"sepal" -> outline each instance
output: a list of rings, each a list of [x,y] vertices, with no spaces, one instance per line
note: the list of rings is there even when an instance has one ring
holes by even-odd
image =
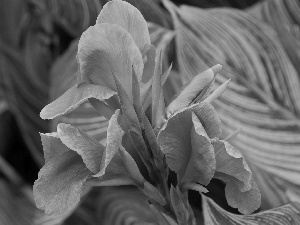
[[[145,182],[144,185],[143,191],[145,194],[145,195],[149,197],[149,199],[155,203],[157,203],[161,206],[165,206],[167,204],[164,198],[160,192],[151,184],[149,182]]]

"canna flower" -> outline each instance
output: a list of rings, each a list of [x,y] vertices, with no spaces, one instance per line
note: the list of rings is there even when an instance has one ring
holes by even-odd
[[[113,111],[120,107],[116,94],[117,90],[115,79],[117,79],[122,86],[131,101],[133,100],[132,91],[133,73],[135,73],[141,90],[141,100],[145,99],[150,88],[154,71],[156,50],[154,46],[150,43],[150,38],[147,24],[141,13],[129,3],[118,0],[114,0],[107,3],[100,12],[95,25],[90,27],[84,32],[79,40],[77,58],[79,66],[79,71],[76,85],[68,90],[60,97],[45,107],[40,114],[43,119],[52,119],[56,117],[67,113],[73,110],[86,100],[92,98],[106,103]]]
[[[168,117],[166,121],[161,128],[157,137],[158,143],[165,155],[167,163],[170,169],[177,173],[177,181],[180,188],[184,191],[191,189],[206,193],[208,191],[201,185],[208,185],[213,177],[222,180],[226,185],[225,192],[228,204],[233,207],[238,209],[242,214],[249,214],[256,210],[260,205],[260,193],[256,184],[253,180],[251,171],[239,150],[235,148],[225,140],[219,140],[222,132],[221,126],[221,122],[214,108],[210,103],[217,98],[223,93],[229,82],[225,82],[210,95],[215,76],[221,68],[218,64],[195,77],[183,87],[170,103],[166,109]]]
[[[96,140],[80,130],[67,124],[59,124],[55,133],[41,134],[45,158],[45,163],[34,185],[34,196],[37,206],[42,209],[48,214],[64,214],[70,212],[79,202],[81,193],[84,186],[98,186],[135,185],[140,188],[144,188],[146,181],[141,174],[133,158],[122,146],[122,140],[124,132],[120,125],[126,116],[137,124],[138,120],[132,105],[135,102],[147,102],[154,72],[156,51],[155,47],[151,44],[147,24],[139,11],[129,3],[118,0],[113,0],[105,5],[98,17],[95,25],[90,27],[84,32],[79,40],[77,58],[79,66],[79,72],[76,85],[68,90],[60,97],[45,107],[41,112],[41,118],[46,119],[51,119],[57,116],[65,114],[75,109],[83,102],[90,99],[96,106],[100,104],[102,108],[109,110],[109,122],[106,145],[105,147]]]
[[[126,150],[121,146],[123,132],[118,123],[119,109],[110,119],[107,134],[107,141],[106,146],[101,145],[99,142],[80,130],[68,124],[59,124],[55,133],[40,134],[42,141],[45,159],[45,164],[40,171],[33,187],[34,199],[38,208],[43,209],[48,214],[62,214],[69,213],[76,206],[80,199],[81,193],[84,186],[104,186],[135,185],[142,188],[146,181],[141,174],[134,160]]]
[[[182,224],[193,223],[193,212],[187,201],[187,190],[191,189],[203,192],[207,192],[204,186],[209,184],[212,178],[220,179],[226,183],[226,197],[229,204],[245,214],[253,212],[260,204],[260,196],[258,188],[252,178],[252,173],[240,152],[225,140],[220,140],[221,132],[221,121],[210,103],[223,93],[229,81],[226,82],[210,94],[216,75],[222,67],[217,65],[196,76],[182,88],[167,107],[165,106],[162,87],[170,72],[171,67],[162,74],[162,57],[151,43],[146,21],[137,9],[128,3],[120,0],[112,0],[105,5],[98,17],[95,25],[87,29],[79,40],[77,57],[79,68],[79,73],[76,84],[56,100],[45,107],[41,112],[41,118],[49,119],[68,113],[88,99],[93,106],[109,120],[106,145],[104,146],[80,130],[67,124],[59,124],[56,133],[41,134],[46,163],[39,173],[38,179],[34,185],[34,196],[37,206],[50,214],[62,214],[70,212],[79,202],[82,190],[86,186],[134,185],[142,189],[156,207],[170,210]],[[145,180],[133,158],[122,146],[123,136],[125,132],[132,142],[156,187]],[[168,168],[177,173],[177,186],[169,191],[167,183],[168,177]],[[151,118],[145,111],[151,105]]]

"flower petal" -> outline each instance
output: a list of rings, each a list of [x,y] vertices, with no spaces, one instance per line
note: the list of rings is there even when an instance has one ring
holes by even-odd
[[[164,99],[162,85],[162,52],[160,52],[154,74],[152,82],[152,119],[151,121],[153,126],[157,128],[160,128],[165,121],[165,113],[166,109]]]
[[[165,154],[169,168],[183,177],[184,174],[190,161],[191,162],[189,170],[194,171],[194,165],[201,171],[200,166],[193,158],[200,158],[204,157],[202,162],[212,166],[209,170],[208,177],[201,181],[202,182],[207,183],[213,173],[215,165],[212,149],[213,150],[212,146],[210,143],[209,138],[219,136],[221,132],[221,122],[215,112],[213,107],[208,103],[201,102],[179,111],[169,118],[160,131],[158,135],[158,143]],[[189,179],[195,175],[188,174],[189,172],[185,173]],[[192,118],[192,114],[194,114],[194,119]]]
[[[146,181],[141,174],[137,165],[134,160],[128,152],[122,147],[119,150],[112,159],[110,163],[107,167],[104,175],[98,178],[95,177],[88,180],[86,184],[93,186],[110,186],[131,185],[136,185],[143,188],[143,185]]]
[[[159,146],[166,156],[167,163],[171,170],[181,175],[181,177],[184,173],[185,169],[189,162],[192,149],[191,142],[191,130],[193,126],[192,117],[192,110],[185,110],[180,112],[169,118],[160,131],[157,138]]]
[[[119,26],[114,24],[97,24],[89,28],[83,33],[79,41],[78,48],[78,55],[77,53],[80,69],[79,83],[83,80],[88,80],[95,84],[99,84],[115,91],[117,90],[112,73],[116,75],[122,84],[124,88],[132,100],[132,65],[139,79],[141,79],[144,66],[142,56],[139,50],[131,36],[126,30]]]
[[[95,174],[99,172],[100,168],[100,165],[102,157],[104,150],[104,146],[101,145],[97,140],[90,137],[85,133],[77,128],[74,127],[68,124],[60,123],[57,127],[57,132],[59,137],[63,144],[80,155],[83,161],[88,169]]]
[[[107,99],[117,93],[108,88],[100,85],[88,84],[82,84],[78,86],[74,86],[68,90],[61,96],[57,99],[43,108],[40,114],[42,119],[52,119],[60,115],[63,115],[74,110],[82,103],[89,98],[95,98],[101,100]]]
[[[109,125],[107,131],[106,147],[102,157],[102,161],[100,165],[100,172],[93,176],[96,177],[100,177],[104,175],[107,167],[112,159],[119,150],[121,146],[122,142],[122,138],[124,133],[122,129],[118,123],[118,117],[120,113],[120,110],[116,110],[115,114],[113,115],[109,121]]]
[[[216,167],[215,178],[222,180],[226,183],[225,193],[228,204],[233,207],[238,209],[241,213],[245,214],[249,214],[256,210],[260,205],[261,202],[260,197],[260,192],[256,184],[252,179],[252,173],[246,162],[243,157],[239,150],[234,147],[227,142],[222,140],[214,139],[213,144],[216,154]]]
[[[222,179],[226,182],[229,181],[236,182],[239,187],[241,191],[245,191],[250,190],[251,187],[252,173],[247,163],[238,149],[231,145],[226,141],[216,139],[212,142],[216,153],[215,157],[217,162],[216,167],[216,175]]]
[[[190,107],[192,111],[196,114],[204,128],[209,138],[219,137],[221,135],[222,131],[222,126],[221,121],[216,112],[214,108],[211,104],[205,102],[201,102],[193,105]]]
[[[146,61],[144,65],[144,68],[142,80],[142,84],[145,84],[149,82],[153,76],[154,75],[155,65],[156,64],[155,60],[156,54],[156,50],[155,46],[151,44],[146,51],[145,55],[146,57]]]
[[[206,188],[199,184],[195,183],[188,183],[184,185],[183,189],[185,190],[187,189],[197,191],[200,193],[207,193],[209,192]]]
[[[150,45],[150,37],[148,29],[147,23],[139,10],[130,4],[124,1],[118,0],[114,0],[105,4],[98,17],[96,23],[104,23],[115,24],[123,28],[129,32],[134,40],[136,44],[142,53],[144,53],[148,45]]]
[[[238,211],[243,214],[250,214],[252,213],[260,207],[261,203],[261,198],[260,191],[256,183],[252,180],[251,185],[251,189],[247,191],[243,192],[240,191],[238,186],[233,183],[228,183],[225,188],[225,193],[227,201],[230,206],[234,208],[238,208]]]
[[[131,92],[131,94],[132,98],[130,99],[128,94],[127,94],[125,89],[123,88],[122,84],[118,78],[114,75],[115,82],[117,89],[119,101],[121,106],[122,112],[127,121],[130,128],[138,128],[138,131],[140,126],[140,125],[137,113],[133,105],[133,92]]]
[[[212,68],[209,69],[201,73],[196,76],[181,88],[181,90],[174,97],[170,104],[168,105],[167,110],[168,115],[170,115],[174,113],[179,110],[189,106],[201,93],[207,86],[208,85],[213,81],[215,73],[219,71],[222,67],[222,66],[218,64]]]
[[[192,114],[193,126],[191,132],[191,140],[192,150],[189,162],[186,169],[183,177],[182,182],[196,182],[200,183],[204,185],[208,185],[214,174],[216,166],[216,162],[214,153],[214,149],[201,123],[195,114]]]
[[[60,155],[51,158],[40,171],[38,177],[34,184],[33,189],[34,199],[38,208],[45,210],[46,214],[64,214],[70,212],[76,206],[80,199],[81,192],[83,184],[88,177],[89,177],[91,173],[86,167],[82,160],[78,154],[72,151],[68,151]],[[62,142],[60,146],[63,146]]]
[[[216,99],[222,95],[227,87],[231,79],[228,80],[221,85],[212,93],[206,98],[205,97],[204,102],[208,102],[211,103]]]
[[[64,153],[71,150],[67,147],[68,146],[63,145],[56,132],[52,132],[54,133],[44,133],[46,134],[40,133],[40,134],[43,147],[45,162],[46,163],[51,160],[51,159]]]

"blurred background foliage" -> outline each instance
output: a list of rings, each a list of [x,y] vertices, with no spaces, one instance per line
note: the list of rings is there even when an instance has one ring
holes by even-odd
[[[262,194],[262,203],[261,210],[277,207],[292,201],[300,201],[300,26],[300,0],[294,0],[251,0],[177,0],[163,4],[161,0],[126,0],[139,9],[149,23],[150,39],[159,49],[163,50],[165,68],[173,61],[173,69],[164,89],[167,103],[175,92],[193,76],[218,63],[224,66],[216,81],[216,87],[230,77],[231,82],[227,90],[214,105],[223,123],[223,137],[242,127],[240,135],[232,142],[245,156],[253,172]],[[54,130],[59,122],[69,123],[89,133],[100,141],[105,141],[107,121],[86,102],[74,112],[52,121],[42,120],[39,116],[40,110],[47,104],[58,97],[74,84],[78,71],[76,57],[78,39],[83,31],[93,24],[106,0],[0,0],[0,179],[0,224],[96,224],[131,223],[127,218],[134,218],[135,222],[144,221],[151,223],[155,216],[149,213],[146,200],[129,187],[125,189],[116,188],[112,191],[104,188],[100,190],[86,190],[82,203],[72,214],[59,217],[46,216],[34,207],[31,188],[39,169],[44,162],[39,132],[49,132]],[[224,195],[224,184],[214,179],[208,187],[210,197],[227,210],[236,213],[234,209],[228,207]],[[201,197],[192,191],[191,200],[201,223],[201,202]]]

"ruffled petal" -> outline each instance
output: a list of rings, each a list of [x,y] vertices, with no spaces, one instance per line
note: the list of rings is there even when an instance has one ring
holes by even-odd
[[[191,182],[198,182],[207,185],[210,181],[214,174],[216,164],[214,156],[214,150],[204,127],[201,123],[198,115],[194,113],[193,108],[186,108],[186,109],[173,115],[164,125],[160,131],[157,138],[159,146],[166,156],[166,161],[171,170],[177,173],[182,180],[178,182],[186,183]],[[199,113],[199,108],[197,112]]]
[[[80,155],[87,168],[94,173],[98,173],[100,169],[100,165],[102,157],[104,151],[104,147],[94,138],[90,137],[85,133],[77,128],[74,127],[68,124],[60,123],[57,127],[57,132],[59,137],[63,144]]]
[[[192,111],[196,114],[204,128],[209,138],[211,138],[220,137],[220,136],[222,132],[222,126],[221,121],[217,114],[217,113],[214,108],[210,103],[204,102],[200,102],[202,103],[195,104],[189,107]]]
[[[167,108],[167,112],[169,116],[179,110],[189,106],[204,90],[210,83],[212,83],[215,74],[213,69],[209,69],[201,73],[196,76],[181,88],[181,90],[174,96],[172,101],[170,103]],[[220,67],[222,66],[218,65],[216,65]]]
[[[80,84],[79,86],[75,86],[66,91],[64,94],[54,101],[43,108],[40,114],[42,119],[52,119],[60,115],[66,114],[74,110],[82,103],[89,98],[95,98],[100,100],[104,100],[109,98],[117,93],[108,88],[100,85],[88,84]]]
[[[239,212],[243,214],[250,214],[252,213],[260,207],[261,203],[261,196],[260,191],[256,183],[252,180],[251,185],[251,189],[247,191],[243,192],[240,191],[238,186],[233,183],[228,183],[225,188],[225,193],[227,201],[230,206],[234,208],[238,208]]]
[[[44,133],[46,134],[40,133],[40,134],[43,147],[45,162],[46,163],[52,159],[53,158],[63,154],[68,151],[70,150],[67,146],[63,145],[56,132],[52,132],[54,133]]]
[[[122,147],[119,150],[112,159],[110,163],[107,167],[104,175],[98,178],[95,177],[88,180],[86,184],[93,186],[110,186],[131,185],[135,185],[143,188],[143,185],[146,181],[143,176],[142,176],[136,163],[129,153]]]
[[[93,173],[95,177],[100,177],[104,175],[107,167],[115,155],[119,150],[121,146],[122,142],[122,138],[124,133],[122,129],[118,123],[118,118],[121,110],[116,110],[109,121],[109,125],[107,131],[106,148],[95,139],[89,136],[84,132],[68,124],[59,124],[57,128],[58,136],[64,145],[65,145],[70,149],[76,152],[80,155],[87,168]]]
[[[112,91],[117,91],[113,75],[115,74],[132,100],[132,65],[139,79],[141,79],[144,66],[142,56],[138,48],[130,34],[126,30],[119,26],[114,24],[102,24],[97,24],[87,29],[82,35],[79,41],[77,58],[78,57],[80,72],[79,82],[83,82],[84,80],[110,88]]]
[[[168,120],[161,129],[157,137],[158,143],[162,150],[166,156],[167,163],[171,170],[181,175],[181,177],[184,173],[185,169],[188,164],[192,150],[191,141],[191,130],[193,126],[192,117],[192,110],[186,110],[176,114],[170,118]]]
[[[147,23],[139,10],[130,4],[124,1],[118,0],[114,0],[105,4],[98,17],[96,23],[104,23],[115,24],[123,28],[129,32],[134,40],[136,44],[142,53],[144,53],[148,45],[150,45],[150,38]]]
[[[191,131],[191,140],[192,150],[189,162],[182,180],[182,182],[196,182],[200,183],[204,185],[208,185],[211,179],[213,178],[216,166],[216,162],[214,153],[214,149],[204,128],[199,120],[194,113],[192,115],[193,127]]]
[[[68,151],[64,153],[53,157],[52,157],[39,172],[38,177],[34,184],[33,189],[34,199],[38,208],[45,210],[46,214],[64,214],[69,212],[76,207],[80,199],[83,184],[86,180],[92,173],[87,169],[80,156],[76,153],[72,151]],[[62,142],[60,146],[63,146]]]
[[[252,173],[247,163],[238,149],[231,145],[226,141],[216,139],[212,142],[216,153],[216,159],[217,163],[216,168],[216,175],[224,179],[228,179],[233,181],[231,182],[242,182],[237,184],[241,190],[241,191],[245,191],[250,190],[251,187]]]
[[[216,171],[214,177],[223,181],[226,183],[225,193],[228,204],[233,207],[238,209],[241,213],[246,214],[252,213],[254,211],[259,207],[261,202],[259,189],[253,180],[251,171],[239,150],[234,147],[227,142],[222,140],[214,139],[213,144],[215,150],[216,164]]]
[[[102,161],[100,167],[100,171],[93,177],[100,177],[104,175],[107,167],[115,155],[119,150],[121,146],[122,142],[122,138],[124,134],[124,132],[118,123],[118,117],[120,113],[120,110],[116,110],[115,114],[113,115],[109,121],[109,125],[107,131],[106,147],[102,157]]]

